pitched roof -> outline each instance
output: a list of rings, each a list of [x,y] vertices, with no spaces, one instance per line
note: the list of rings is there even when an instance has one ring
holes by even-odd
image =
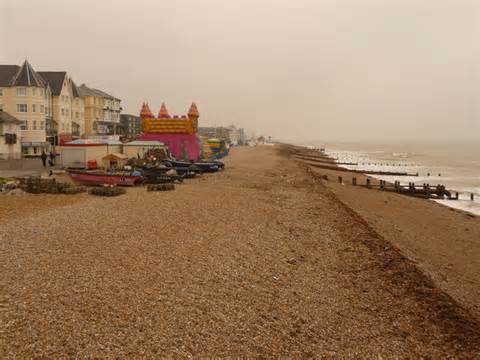
[[[79,95],[83,97],[88,96],[99,96],[98,94],[93,91],[93,90],[89,88],[84,84],[78,87],[78,89]]]
[[[111,95],[105,92],[98,89],[92,88],[90,88],[100,96],[104,97],[105,98],[115,99],[116,98]]]
[[[25,61],[11,80],[10,86],[28,86],[45,87],[46,84],[42,77],[37,73],[35,71],[26,59]]]
[[[23,122],[6,112],[2,110],[0,110],[0,123],[10,123],[19,124],[23,123]]]
[[[78,88],[80,96],[95,96],[112,99],[119,100],[121,99],[116,98],[113,96],[108,94],[103,91],[93,88],[88,87],[84,84],[83,84],[79,87]]]
[[[48,72],[42,71],[44,72],[38,72],[39,75],[49,84],[52,91],[52,95],[56,96],[60,95],[65,77],[67,72],[63,71],[58,71],[60,72],[52,71],[46,71]]]
[[[72,81],[72,89],[73,97],[80,97],[79,90],[78,92],[78,87],[76,85],[74,81]]]
[[[0,65],[0,86],[10,86],[11,81],[14,76],[18,71],[21,68],[17,65]]]

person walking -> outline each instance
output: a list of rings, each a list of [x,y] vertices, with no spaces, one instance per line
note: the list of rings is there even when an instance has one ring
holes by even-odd
[[[50,153],[50,162],[51,166],[54,166],[55,165],[56,153],[54,148]]]
[[[43,162],[43,167],[46,167],[47,155],[43,149],[42,151],[41,156],[42,164]]]

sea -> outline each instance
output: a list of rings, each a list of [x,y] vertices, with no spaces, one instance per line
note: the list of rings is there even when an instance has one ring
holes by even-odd
[[[450,207],[462,210],[480,216],[480,143],[457,144],[449,143],[415,143],[409,144],[353,143],[325,142],[316,141],[302,144],[303,145],[324,148],[326,153],[342,162],[356,163],[359,165],[341,165],[349,169],[406,172],[410,174],[418,174],[418,176],[403,176],[399,177],[391,176],[374,176],[380,179],[392,182],[397,180],[406,185],[410,182],[421,184],[427,183],[433,186],[440,184],[445,185],[448,190],[459,193],[459,200],[433,200]],[[474,197],[473,202],[471,198],[472,192]]]

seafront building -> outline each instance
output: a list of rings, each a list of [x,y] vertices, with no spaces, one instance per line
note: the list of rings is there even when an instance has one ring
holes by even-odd
[[[85,110],[84,115],[85,131],[85,135],[90,137],[95,136],[104,136],[119,137],[120,127],[121,100],[103,91],[89,87],[83,84],[78,87],[79,95],[83,98]]]
[[[228,131],[228,140],[230,144],[235,146],[244,144],[246,139],[245,138],[245,133],[243,128],[238,128],[233,125],[230,126],[226,128],[230,131]]]
[[[23,156],[39,156],[42,150],[47,150],[48,144],[46,141],[46,120],[52,116],[52,102],[51,89],[49,85],[33,68],[26,60],[22,66],[14,65],[0,65],[0,108],[13,116],[22,122],[20,129],[20,140]]]
[[[246,137],[245,132],[243,128],[237,128],[235,125],[231,125],[227,127],[220,126],[216,127],[200,127],[198,132],[200,136],[207,139],[211,138],[215,138],[223,141],[229,144],[234,145],[244,145],[246,142]]]
[[[101,90],[90,88],[85,85],[78,87],[66,71],[48,71],[36,72],[27,60],[21,66],[15,65],[0,65],[0,108],[21,121],[20,128],[19,142],[24,156],[40,156],[41,152],[50,150],[51,146],[61,145],[69,141],[85,136],[93,137],[97,136],[119,138],[120,127],[121,100]]]
[[[1,109],[0,110],[0,159],[4,160],[9,159],[17,159],[21,158],[20,127],[23,122],[19,120]]]
[[[49,72],[39,72],[42,78],[49,84],[52,95],[52,116],[47,117],[47,137],[51,144],[56,145],[65,143],[81,136],[84,132],[84,100],[80,97],[76,86],[74,82],[65,71]]]
[[[138,116],[133,115],[129,114],[120,114],[120,123],[123,136],[128,139],[136,139],[142,132],[142,119]]]

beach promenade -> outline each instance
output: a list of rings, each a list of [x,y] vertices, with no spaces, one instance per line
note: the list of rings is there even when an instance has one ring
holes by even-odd
[[[279,147],[235,148],[226,160],[226,171],[185,182],[172,192],[148,192],[143,188],[129,188],[127,194],[113,198],[96,198],[88,194],[0,196],[0,358],[133,358],[218,356],[408,358],[475,357],[480,351],[480,327],[475,312],[440,288],[425,269],[409,259],[411,253],[383,235],[381,226],[372,226],[370,207],[363,215],[354,195],[314,177],[303,165],[288,158]]]

